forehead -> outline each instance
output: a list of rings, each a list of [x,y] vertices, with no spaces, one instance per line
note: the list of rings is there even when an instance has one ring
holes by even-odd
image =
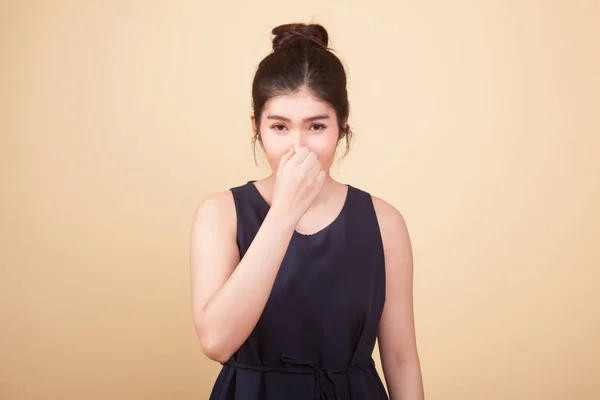
[[[287,117],[291,119],[300,119],[316,115],[329,113],[334,116],[334,110],[328,103],[321,100],[304,91],[298,93],[286,95],[282,95],[271,98],[265,105],[264,114],[274,114]]]

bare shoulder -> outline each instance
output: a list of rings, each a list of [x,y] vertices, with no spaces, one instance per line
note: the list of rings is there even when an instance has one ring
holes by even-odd
[[[388,298],[392,299],[397,291],[393,288],[397,285],[408,284],[412,281],[413,261],[413,252],[412,245],[406,222],[401,212],[395,207],[382,199],[372,196],[374,206],[380,230],[384,252],[386,273],[388,278],[387,282],[388,290]]]
[[[396,240],[408,237],[408,231],[405,219],[401,212],[395,207],[379,197],[372,196],[373,203],[380,228],[384,241],[388,239]]]
[[[236,222],[235,202],[231,190],[228,190],[215,193],[203,199],[196,208],[193,218],[193,225],[195,230],[201,226],[199,225],[209,226],[213,229],[219,227],[235,228]]]
[[[402,265],[409,269],[413,268],[408,266],[412,265],[412,246],[410,237],[406,222],[403,215],[397,208],[378,197],[372,196],[374,206],[380,230],[386,261],[386,268],[388,271]]]

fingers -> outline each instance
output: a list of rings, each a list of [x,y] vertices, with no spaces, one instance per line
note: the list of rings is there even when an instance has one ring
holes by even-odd
[[[319,193],[323,187],[326,179],[327,173],[323,170],[322,170],[318,173],[313,190],[315,195]]]
[[[285,159],[287,160],[286,164],[296,167],[304,171],[306,175],[310,176],[312,179],[316,179],[321,169],[321,165],[319,161],[316,153],[311,151],[305,147],[301,147],[297,152],[296,150],[292,156],[287,153],[282,157],[282,161]],[[280,162],[280,169],[284,163]]]
[[[316,154],[305,147],[301,147],[292,158],[290,162],[304,170],[306,173],[310,172],[315,163],[318,159]]]
[[[316,181],[318,184],[319,190],[322,188],[324,183],[326,179],[327,173],[323,170],[321,170],[318,175]]]
[[[297,165],[300,165],[310,153],[308,149],[309,148],[303,147],[298,150],[290,160],[290,163]]]
[[[318,158],[315,152],[310,152],[299,166],[302,169],[307,172],[311,171],[317,162],[318,164]]]
[[[281,156],[280,161],[278,166],[278,170],[282,170],[281,169],[290,159],[294,154],[295,152],[293,147],[291,147],[288,151]]]
[[[316,179],[318,175],[321,170],[321,165],[319,161],[317,159],[313,164],[308,173],[308,176],[313,179]]]

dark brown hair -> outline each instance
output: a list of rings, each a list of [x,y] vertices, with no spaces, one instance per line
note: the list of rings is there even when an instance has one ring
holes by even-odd
[[[304,89],[308,90],[316,97],[330,104],[335,111],[339,130],[338,142],[343,139],[347,142],[344,155],[348,154],[352,133],[348,124],[344,124],[349,115],[349,104],[346,86],[347,80],[344,68],[338,57],[331,52],[328,46],[329,37],[325,28],[319,24],[290,23],[275,27],[271,33],[276,36],[272,39],[273,51],[261,61],[255,74],[252,86],[252,105],[255,118],[256,130],[252,139],[254,151],[257,140],[262,145],[259,129],[262,114],[266,102],[272,97],[296,93]]]

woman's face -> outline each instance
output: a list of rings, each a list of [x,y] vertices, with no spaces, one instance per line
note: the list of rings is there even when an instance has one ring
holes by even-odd
[[[296,94],[277,96],[267,101],[261,119],[259,130],[268,162],[272,171],[277,171],[281,156],[293,146],[296,151],[301,147],[306,147],[317,155],[323,170],[328,173],[334,160],[338,139],[339,131],[335,111],[329,104],[314,97],[307,91],[302,91]],[[251,116],[253,126],[256,131],[254,116]]]

